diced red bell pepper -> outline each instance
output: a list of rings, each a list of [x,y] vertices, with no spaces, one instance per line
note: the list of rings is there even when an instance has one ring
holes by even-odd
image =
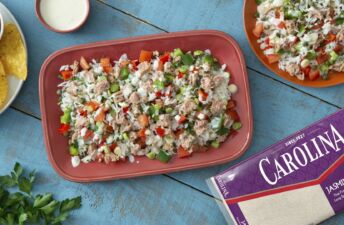
[[[96,122],[100,122],[104,121],[106,114],[105,116],[105,111],[101,109],[97,115],[95,116],[95,120]]]
[[[270,44],[270,40],[268,36],[264,41],[265,44],[269,46]]]
[[[240,118],[236,110],[228,110],[227,112],[228,114],[231,118],[233,120],[236,122],[240,121]]]
[[[145,130],[146,132],[146,128],[142,128],[144,129],[139,130],[137,134],[139,138],[140,137],[141,138],[145,138],[146,137]]]
[[[60,71],[61,77],[62,75],[63,80],[67,81],[68,80],[73,76],[73,72],[70,70],[62,70],[64,71]]]
[[[253,35],[258,38],[260,38],[260,37],[264,30],[264,26],[263,23],[257,23],[255,27],[252,32],[253,32]]]
[[[179,72],[177,76],[179,79],[183,78],[185,74],[186,73]]]
[[[235,100],[229,100],[227,105],[227,109],[229,109],[230,110],[235,108],[237,104]]]
[[[184,123],[187,119],[188,118],[184,115],[181,115],[179,120],[178,121],[179,125],[180,124]]]
[[[306,68],[301,68],[301,72],[302,71],[304,75],[308,77],[311,70],[311,66],[307,66]]]
[[[91,130],[87,130],[83,138],[85,141],[92,139],[94,135],[94,132]]]
[[[164,69],[164,65],[162,61],[159,61],[158,64],[157,70],[159,71],[163,71]]]
[[[168,61],[170,57],[170,53],[169,52],[165,52],[164,55],[160,56],[159,61],[160,61],[164,64]]]
[[[66,124],[61,124],[60,128],[58,129],[59,133],[65,136],[68,134],[70,127],[70,125]]]
[[[334,51],[338,54],[339,53],[343,50],[343,46],[339,44],[337,44],[333,50]]]
[[[284,22],[280,22],[277,27],[281,29],[286,29],[286,26]]]
[[[328,34],[326,38],[327,42],[332,42],[336,40],[336,35],[331,32],[329,33]]]
[[[160,127],[157,127],[156,129],[156,133],[161,137],[163,137],[165,135],[165,131],[164,128]]]
[[[97,102],[89,101],[91,102],[86,102],[85,105],[87,107],[91,107],[93,111],[97,110],[99,108],[99,104]]]
[[[326,53],[321,53],[316,59],[319,65],[324,63],[329,59],[329,55]]]
[[[184,147],[180,146],[179,147],[177,151],[177,154],[179,158],[183,158],[187,157],[191,155],[191,153],[183,148]]]
[[[151,51],[141,50],[139,58],[139,62],[143,62],[145,61],[150,62],[152,58],[152,53]]]
[[[117,144],[116,143],[112,143],[109,147],[109,149],[113,152],[117,146]]]
[[[139,61],[137,60],[132,60],[131,63],[133,67],[133,70],[137,70],[138,69],[137,66],[139,65]]]
[[[208,97],[208,93],[207,93],[201,89],[198,90],[199,97],[200,97],[202,101],[206,101]]]
[[[320,71],[318,70],[311,70],[309,74],[309,79],[312,81],[318,79],[320,76]]]
[[[280,57],[278,54],[269,54],[271,55],[266,55],[266,56],[268,60],[269,64],[271,64],[275,63],[279,61]]]
[[[162,92],[161,91],[157,91],[155,94],[156,98],[162,98],[160,97],[164,96]]]
[[[129,106],[126,107],[125,108],[124,106],[123,111],[125,114],[128,113],[129,109]]]

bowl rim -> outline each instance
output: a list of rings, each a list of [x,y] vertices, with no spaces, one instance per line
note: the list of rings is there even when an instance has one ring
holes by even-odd
[[[247,74],[246,65],[243,54],[237,42],[229,35],[221,31],[213,30],[195,30],[191,31],[187,31],[166,33],[140,36],[119,39],[88,43],[64,48],[53,53],[49,56],[47,58],[42,65],[39,76],[39,88],[40,106],[42,117],[42,124],[44,140],[48,157],[48,158],[54,169],[58,174],[68,180],[76,182],[94,182],[128,178],[174,172],[212,166],[222,164],[236,159],[246,152],[252,141],[253,135],[253,116],[250,93],[248,76]],[[93,47],[99,47],[106,46],[110,44],[120,44],[168,38],[175,37],[207,35],[206,34],[217,36],[225,39],[232,44],[238,56],[238,59],[242,68],[242,73],[244,77],[244,87],[247,97],[243,100],[247,106],[248,125],[248,132],[243,142],[243,145],[237,153],[230,157],[226,157],[206,163],[204,162],[193,163],[192,165],[183,165],[167,168],[144,170],[145,171],[127,173],[115,176],[111,175],[87,177],[80,177],[74,176],[63,170],[62,166],[57,163],[52,155],[51,146],[52,146],[51,141],[48,135],[48,128],[46,114],[46,108],[44,88],[45,72],[48,65],[57,57],[67,52]]]
[[[327,82],[323,80],[319,82],[314,82],[307,80],[300,80],[295,77],[290,75],[286,76],[285,76],[280,73],[288,73],[284,71],[283,71],[278,68],[279,69],[274,69],[267,61],[267,59],[260,57],[259,53],[255,50],[254,44],[251,40],[249,32],[251,32],[247,27],[248,21],[252,18],[247,18],[246,15],[246,10],[249,5],[253,5],[257,7],[256,1],[252,0],[244,0],[242,11],[243,25],[246,37],[248,42],[251,49],[259,60],[265,67],[278,76],[284,80],[303,87],[318,88],[316,89],[325,88],[336,86],[343,84],[344,84],[344,79],[341,80],[336,82]],[[341,74],[341,76],[344,76],[344,72],[332,72],[332,74]]]
[[[35,0],[35,13],[40,22],[44,25],[45,29],[46,27],[47,29],[57,33],[68,33],[73,32],[79,29],[84,25],[88,18],[90,13],[90,0],[84,0],[86,4],[86,13],[84,17],[78,25],[70,29],[64,30],[57,29],[49,25],[42,16],[40,10],[40,4],[41,0]]]

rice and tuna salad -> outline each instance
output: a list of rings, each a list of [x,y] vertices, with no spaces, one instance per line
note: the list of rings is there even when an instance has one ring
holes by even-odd
[[[87,60],[83,57],[71,65],[65,65],[61,67],[59,77],[64,80],[58,85],[59,105],[63,113],[60,119],[61,125],[59,132],[68,137],[69,149],[72,165],[76,168],[81,162],[86,163],[93,161],[107,163],[121,161],[139,162],[134,157],[141,156],[167,163],[175,155],[181,158],[190,156],[195,152],[206,151],[209,147],[216,148],[230,135],[235,134],[242,126],[236,109],[236,102],[230,98],[237,90],[237,85],[230,83],[230,74],[226,69],[226,65],[221,65],[209,50],[202,51],[184,52],[179,48],[169,52],[161,53],[142,50],[138,60],[131,60],[125,53],[116,61],[106,58]]]
[[[344,43],[344,0],[257,0],[258,5],[257,10],[257,20],[253,33],[258,39],[261,48],[268,60],[270,64],[277,63],[280,69],[301,80],[307,79],[312,80],[316,80],[319,78],[326,80],[330,72],[344,72],[344,53],[343,49]]]

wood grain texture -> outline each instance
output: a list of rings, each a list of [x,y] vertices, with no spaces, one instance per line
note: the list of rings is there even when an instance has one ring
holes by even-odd
[[[321,89],[307,88],[296,85],[284,80],[270,71],[258,60],[248,44],[243,27],[242,10],[243,1],[235,0],[195,0],[191,1],[177,0],[170,1],[168,0],[131,0],[130,2],[123,0],[102,0],[107,4],[140,18],[161,28],[169,32],[194,29],[217,29],[228,33],[236,39],[244,52],[248,67],[260,72],[280,81],[331,103],[340,107],[344,107],[344,85],[340,85],[335,87]]]
[[[1,162],[0,171],[1,175],[9,173],[16,161],[20,162],[26,169],[36,169],[38,172],[34,193],[47,192],[52,192],[59,199],[81,195],[83,200],[83,207],[72,215],[72,219],[66,223],[71,225],[78,224],[97,225],[102,224],[106,225],[123,224],[179,224],[196,224],[200,225],[205,224],[224,224],[225,222],[217,207],[215,202],[212,198],[169,178],[162,175],[135,179],[89,184],[81,184],[69,182],[64,180],[57,175],[49,164],[47,160],[43,144],[40,122],[12,109],[8,109],[0,118],[0,158]],[[2,129],[10,127],[12,129]]]

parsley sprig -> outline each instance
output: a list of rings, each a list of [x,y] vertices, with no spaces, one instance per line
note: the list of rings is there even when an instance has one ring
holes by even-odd
[[[0,224],[9,225],[24,225],[25,223],[36,224],[59,225],[68,218],[70,212],[81,207],[81,198],[80,196],[70,199],[66,199],[60,202],[54,199],[51,193],[40,194],[34,195],[32,192],[33,185],[35,178],[35,171],[30,172],[26,177],[25,172],[20,163],[16,163],[10,175],[0,176]],[[14,190],[16,189],[20,191],[12,192],[8,189]]]

